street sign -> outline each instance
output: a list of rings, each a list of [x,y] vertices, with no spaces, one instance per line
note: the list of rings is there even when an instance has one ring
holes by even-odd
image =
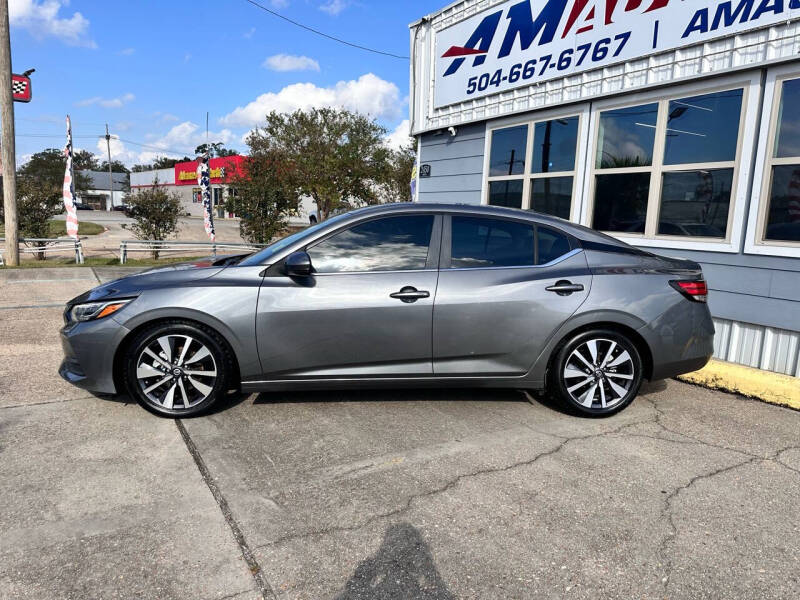
[[[13,100],[19,102],[30,102],[32,97],[32,90],[30,77],[24,75],[12,74],[12,90]]]

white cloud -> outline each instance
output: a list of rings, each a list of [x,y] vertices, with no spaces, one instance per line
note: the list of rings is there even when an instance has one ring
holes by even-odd
[[[130,93],[127,93],[122,96],[108,99],[101,97],[93,97],[82,100],[76,103],[76,106],[82,107],[86,106],[97,105],[106,108],[119,108],[128,103],[132,102],[135,98],[134,94]]]
[[[129,47],[130,48],[125,48],[119,51],[118,54],[125,56],[129,56],[135,53],[135,48]]]
[[[273,8],[284,8],[288,6],[289,4],[289,0],[270,0],[270,3]]]
[[[402,106],[398,87],[393,83],[384,80],[369,72],[355,80],[341,81],[330,87],[322,88],[310,83],[298,83],[290,85],[275,93],[271,92],[263,94],[245,106],[238,107],[219,121],[224,125],[230,127],[242,126],[249,127],[262,123],[269,111],[290,112],[312,108],[331,107],[340,107],[370,115],[375,118],[398,118]]]
[[[327,13],[332,16],[335,16],[339,14],[350,4],[349,0],[328,0],[320,5],[319,9]]]
[[[95,48],[96,44],[88,35],[89,22],[80,12],[74,12],[70,18],[64,18],[59,16],[62,7],[69,4],[68,0],[9,0],[9,19],[10,25],[24,28],[33,36],[40,39],[50,36],[57,38],[70,45]]]
[[[267,58],[262,65],[263,67],[271,70],[280,72],[297,71],[311,70],[319,72],[320,68],[319,63],[315,60],[306,56],[282,54],[277,54]]]
[[[244,39],[248,39],[252,38],[256,31],[256,27],[251,27],[248,31],[243,34]]]
[[[385,141],[387,146],[396,149],[406,146],[412,141],[410,137],[410,123],[408,119],[405,119],[397,126],[393,132],[386,136]]]
[[[119,160],[128,165],[139,163],[148,163],[160,156],[177,157],[189,156],[193,157],[195,148],[206,141],[205,129],[192,122],[186,121],[173,126],[164,136],[156,137],[147,143],[145,147],[138,146],[133,150],[121,140],[112,138],[111,143],[112,159]],[[239,137],[227,129],[215,132],[209,132],[209,140],[213,142],[221,142],[226,145],[239,141]],[[97,145],[98,153],[102,161],[106,159],[106,139],[99,139]]]

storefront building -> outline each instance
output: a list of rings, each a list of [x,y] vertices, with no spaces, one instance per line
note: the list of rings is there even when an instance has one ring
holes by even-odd
[[[709,304],[717,326],[716,356],[722,359],[800,377],[800,0],[462,0],[411,25],[411,128],[418,141],[419,174],[416,200],[501,205],[549,213],[600,230],[644,249],[701,262],[711,291]]]
[[[203,217],[202,195],[197,180],[197,174],[198,160],[193,161],[177,163],[173,168],[148,171],[137,173],[131,173],[131,192],[135,193],[142,189],[158,185],[178,194],[186,215],[197,217]],[[225,206],[230,190],[229,181],[245,157],[233,156],[214,158],[209,160],[211,190],[215,217],[220,218],[234,218],[234,214],[225,211]]]

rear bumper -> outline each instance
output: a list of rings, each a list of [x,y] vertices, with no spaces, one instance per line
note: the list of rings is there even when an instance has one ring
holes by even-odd
[[[96,393],[113,394],[117,393],[114,377],[114,360],[116,352],[129,330],[109,317],[100,321],[71,324],[62,328],[60,335],[64,358],[59,368],[59,375],[68,382],[83,389]]]
[[[651,380],[663,379],[698,370],[705,366],[713,355],[714,325],[707,304],[683,300],[671,308],[650,324],[639,330],[648,343],[651,350],[653,362]]]

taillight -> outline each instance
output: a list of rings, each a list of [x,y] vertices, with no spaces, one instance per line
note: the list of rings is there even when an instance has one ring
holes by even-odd
[[[679,280],[669,281],[670,285],[686,297],[691,300],[699,302],[706,302],[707,300],[708,290],[706,282],[701,279],[699,280],[689,280],[683,281]]]

